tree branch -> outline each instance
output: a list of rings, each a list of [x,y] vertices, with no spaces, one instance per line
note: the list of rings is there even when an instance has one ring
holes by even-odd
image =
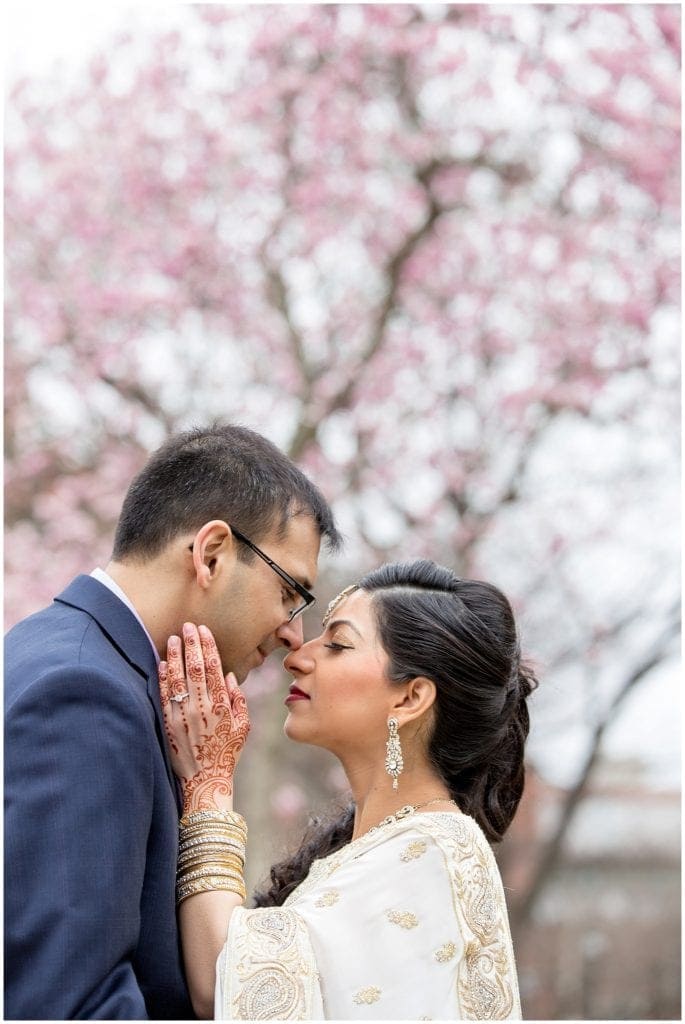
[[[624,679],[602,719],[596,725],[592,735],[586,757],[576,783],[567,793],[555,831],[546,844],[531,884],[522,899],[512,906],[511,921],[513,929],[519,930],[529,921],[534,907],[561,857],[563,846],[571,824],[586,792],[594,769],[598,761],[605,733],[628,696],[643,679],[665,659],[672,640],[678,635],[680,627],[678,608],[674,606],[669,615],[669,620],[659,636],[644,656]]]
[[[424,220],[408,235],[388,262],[386,270],[387,286],[385,296],[372,322],[367,342],[358,360],[357,365],[350,373],[346,382],[330,399],[321,413],[321,419],[350,405],[361,367],[373,358],[382,345],[388,320],[394,307],[403,268],[420,243],[430,232],[435,222],[444,210],[428,191],[428,208]],[[289,449],[290,458],[297,460],[308,445],[315,439],[318,423],[304,416]],[[425,184],[435,162],[433,161],[418,171],[417,177]]]

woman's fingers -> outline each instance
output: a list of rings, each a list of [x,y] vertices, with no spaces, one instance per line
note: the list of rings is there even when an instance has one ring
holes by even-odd
[[[244,744],[251,726],[246,699],[242,691],[238,685],[236,677],[233,673],[229,673],[226,677],[226,682],[234,724],[234,730],[240,737]]]
[[[167,645],[167,680],[169,700],[178,704],[188,692],[181,639],[177,636],[170,636]]]
[[[168,684],[168,671],[167,662],[160,661],[158,669],[160,696],[162,710],[166,722],[166,717],[170,709],[170,704]]]
[[[167,662],[161,660],[158,671],[160,695],[160,700],[165,731],[171,748],[175,754],[179,752],[174,738],[171,717],[171,704],[168,681],[168,667]]]
[[[206,626],[201,625],[198,630],[205,669],[206,690],[212,710],[216,713],[220,707],[230,707],[227,685],[225,681],[219,653],[212,633]]]
[[[197,628],[194,624],[187,622],[183,626],[183,640],[185,656],[185,673],[189,691],[201,702],[206,688],[205,679],[205,670],[199,634]]]

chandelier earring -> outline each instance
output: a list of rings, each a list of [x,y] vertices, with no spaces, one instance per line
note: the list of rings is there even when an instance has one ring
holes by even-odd
[[[396,718],[392,717],[388,719],[388,738],[386,744],[385,770],[393,779],[392,786],[394,790],[398,790],[398,780],[399,776],[403,770],[404,766],[398,728],[398,722]]]

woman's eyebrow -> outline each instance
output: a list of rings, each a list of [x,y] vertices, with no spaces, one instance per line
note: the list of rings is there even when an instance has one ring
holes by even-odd
[[[327,629],[332,629],[339,625],[346,625],[350,627],[362,640],[363,636],[362,634],[352,621],[344,619],[337,619],[327,623],[326,626]]]

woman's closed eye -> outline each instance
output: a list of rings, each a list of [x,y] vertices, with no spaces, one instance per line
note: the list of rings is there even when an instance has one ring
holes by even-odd
[[[333,641],[327,642],[323,646],[334,652],[338,652],[344,650],[350,650],[355,649],[350,645],[343,644]]]

